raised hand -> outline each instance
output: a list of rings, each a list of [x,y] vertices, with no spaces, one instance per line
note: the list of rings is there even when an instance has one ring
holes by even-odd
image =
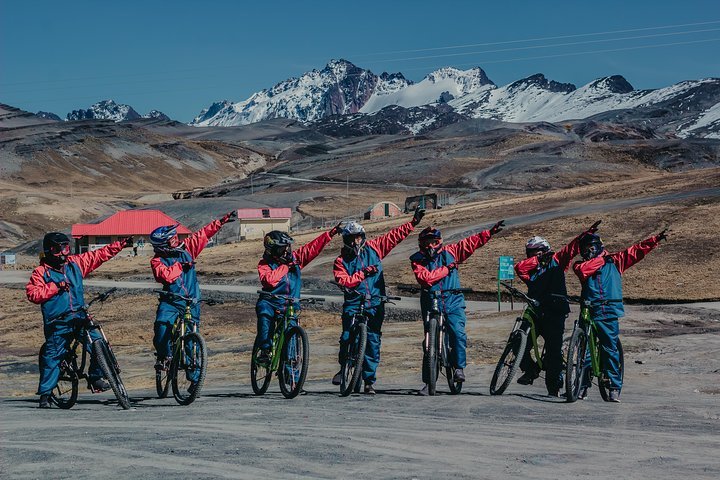
[[[234,211],[229,212],[222,217],[222,218],[218,220],[220,221],[221,225],[223,225],[227,223],[235,221],[237,217],[237,210],[232,210]]]
[[[494,225],[490,228],[489,232],[491,236],[495,235],[501,231],[502,231],[504,226],[505,226],[504,220],[501,220]]]
[[[123,247],[124,248],[128,247],[132,247],[134,244],[134,240],[133,236],[129,236],[122,239],[121,240]]]
[[[333,237],[339,233],[342,229],[342,226],[343,222],[341,221],[336,225],[328,232],[331,237]]]
[[[426,212],[427,211],[419,206],[415,209],[414,213],[413,218],[411,221],[412,225],[414,226],[418,225],[424,216]]]
[[[602,220],[598,220],[592,225],[588,228],[587,233],[593,233],[597,232],[599,224],[600,224]]]
[[[667,241],[667,234],[668,230],[667,228],[663,230],[657,235],[658,241],[664,240]]]

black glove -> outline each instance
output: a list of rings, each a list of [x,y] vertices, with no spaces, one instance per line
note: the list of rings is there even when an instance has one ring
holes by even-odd
[[[505,225],[503,220],[501,220],[494,225],[490,228],[489,232],[491,236],[495,235],[501,231]]]
[[[658,242],[662,240],[663,240],[667,241],[667,235],[668,229],[666,228],[657,235],[657,238]]]
[[[343,222],[341,221],[330,230],[329,230],[328,234],[329,232],[330,237],[332,237],[336,235],[341,231]]]
[[[597,220],[592,226],[587,229],[586,233],[590,233],[593,234],[598,231],[598,227],[602,220]]]
[[[457,263],[453,262],[451,264],[447,265],[448,270],[452,270],[457,269],[458,266]]]
[[[132,247],[134,244],[134,240],[133,236],[129,236],[122,239],[121,240],[123,247],[123,248]]]
[[[57,287],[59,292],[68,292],[70,289],[70,287],[68,283],[64,281],[59,281],[61,282],[54,282]]]
[[[362,270],[363,273],[366,278],[370,276],[372,276],[378,273],[378,269],[376,265],[372,265],[364,268]]]
[[[194,266],[194,262],[181,262],[183,272],[189,272]]]
[[[411,221],[412,225],[415,226],[420,223],[426,212],[427,211],[419,206],[415,209],[414,213],[413,218]]]
[[[222,217],[219,221],[220,221],[221,225],[234,221],[237,217],[237,210],[233,210]]]

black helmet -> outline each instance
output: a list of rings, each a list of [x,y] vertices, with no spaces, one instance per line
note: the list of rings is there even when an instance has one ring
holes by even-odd
[[[67,257],[70,253],[70,240],[68,236],[60,232],[50,232],[45,235],[43,241],[43,252],[45,260],[52,265],[57,266],[61,265],[66,262]]]
[[[264,240],[265,254],[273,258],[288,261],[292,259],[291,246],[295,241],[285,232],[274,230],[265,235]]]
[[[586,233],[579,239],[579,244],[581,256],[584,260],[589,260],[598,256],[603,251],[604,247],[600,236],[594,233]]]
[[[442,235],[440,230],[433,227],[428,227],[420,232],[418,239],[419,246],[422,251],[433,257],[438,253],[442,245]],[[429,246],[432,244],[436,246],[433,247]]]

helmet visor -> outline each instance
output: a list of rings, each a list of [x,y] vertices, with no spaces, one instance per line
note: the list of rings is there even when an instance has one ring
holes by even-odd
[[[66,243],[62,242],[64,243],[55,244],[50,246],[49,251],[52,255],[64,255],[66,256],[70,254],[70,248],[69,243]]]

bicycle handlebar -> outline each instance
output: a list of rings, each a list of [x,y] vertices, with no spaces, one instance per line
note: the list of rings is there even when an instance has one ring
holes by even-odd
[[[186,297],[169,291],[161,290],[153,290],[153,293],[157,293],[161,296],[164,296],[179,299],[191,304],[204,303],[210,306],[216,305],[225,303],[221,300],[212,299],[200,299],[200,300],[190,297]]]
[[[523,299],[525,302],[534,307],[539,307],[540,303],[539,301],[528,296],[528,295],[516,288],[511,286],[504,282],[499,283],[508,290],[512,296],[514,296]]]
[[[621,299],[607,299],[602,301],[596,302],[588,302],[579,296],[575,296],[558,294],[550,294],[554,297],[566,299],[569,303],[579,304],[586,307],[591,307],[598,306],[607,305],[615,303],[621,303],[624,301]]]
[[[275,294],[270,292],[267,292],[262,290],[258,290],[257,293],[262,296],[270,297],[278,299],[292,302],[296,302],[310,304],[322,303],[326,299],[317,297],[303,298],[299,298],[288,296]]]
[[[443,290],[433,291],[424,288],[412,286],[398,286],[398,290],[405,291],[411,293],[427,292],[432,295],[436,295],[442,293],[462,294],[467,293],[474,293],[475,291],[469,288],[460,288]]]

